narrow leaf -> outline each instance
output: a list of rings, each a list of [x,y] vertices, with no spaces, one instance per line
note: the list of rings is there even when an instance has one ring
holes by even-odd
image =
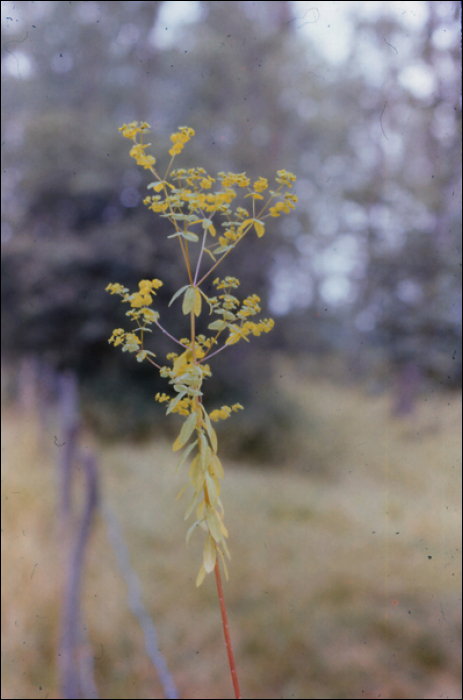
[[[171,401],[168,408],[166,412],[166,416],[167,415],[174,409],[181,399],[185,396],[186,392],[187,391],[180,393],[176,398]]]
[[[207,471],[206,473],[205,478],[207,487],[207,491],[209,498],[210,503],[213,508],[216,508],[218,496],[216,484],[214,480]]]
[[[204,547],[203,556],[203,562],[204,568],[207,573],[211,573],[215,566],[217,554],[216,550],[216,546],[214,541],[210,535],[206,539]]]
[[[205,577],[206,573],[205,568],[204,570],[204,565],[201,565],[201,567],[196,580],[196,587],[199,587],[202,583]]]
[[[220,331],[225,329],[227,327],[225,322],[223,320],[219,319],[215,321],[208,325],[208,328],[212,330],[216,330]]]
[[[181,233],[181,234],[184,239],[194,242],[197,242],[199,239],[198,235],[192,232],[188,231],[185,231]]]
[[[197,288],[195,288],[195,295],[194,312],[197,317],[200,316],[201,310],[201,306],[202,302],[200,290]]]
[[[218,478],[223,479],[224,477],[224,472],[223,467],[219,458],[217,455],[213,455],[211,459],[211,467],[214,473]]]
[[[168,305],[170,308],[170,306],[176,298],[182,294],[189,286],[190,285],[185,285],[174,294],[170,301]]]
[[[223,537],[220,520],[218,515],[216,511],[209,506],[206,506],[206,518],[208,527],[211,534],[215,541],[218,543],[222,541]]]
[[[190,482],[197,493],[201,491],[203,485],[204,479],[201,462],[200,455],[197,455],[190,466],[189,474],[190,478]]]
[[[197,415],[195,411],[189,415],[187,419],[182,426],[181,431],[178,437],[175,441],[173,447],[173,451],[176,451],[182,447],[189,439],[195,428],[197,420]]]
[[[200,494],[199,492],[195,492],[190,502],[184,517],[184,520],[187,520],[193,509]]]
[[[188,530],[186,537],[186,542],[188,545],[189,541],[189,540],[193,532],[199,524],[201,522],[198,520],[196,520],[193,524]]]
[[[189,286],[186,292],[184,297],[182,306],[182,310],[185,315],[189,314],[191,310],[195,307],[196,299],[196,291],[194,287]]]
[[[196,440],[188,446],[184,451],[180,460],[176,467],[176,472],[178,472],[190,454],[191,452],[197,444],[198,440]]]
[[[265,226],[263,223],[256,219],[255,221],[254,219],[254,227],[259,238],[263,236],[265,232]]]
[[[209,415],[202,405],[204,416],[204,423],[211,445],[213,452],[216,453],[217,449],[217,438],[214,430],[211,424]]]
[[[224,569],[225,574],[227,582],[229,578],[228,573],[228,572],[225,560],[222,552],[220,548],[218,546],[217,549],[220,555]]]

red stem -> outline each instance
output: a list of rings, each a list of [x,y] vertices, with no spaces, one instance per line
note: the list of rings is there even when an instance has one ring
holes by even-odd
[[[242,698],[239,686],[237,673],[233,653],[230,634],[224,597],[219,567],[218,556],[217,557],[215,567],[215,573],[217,585],[220,606],[222,617],[225,639],[225,640],[230,667],[235,696],[238,700]]]

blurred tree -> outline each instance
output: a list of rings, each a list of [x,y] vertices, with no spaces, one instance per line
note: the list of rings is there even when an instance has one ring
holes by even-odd
[[[34,350],[57,366],[75,366],[94,395],[98,391],[111,404],[123,393],[146,391],[145,425],[152,425],[146,410],[157,388],[144,365],[123,367],[106,342],[111,329],[121,323],[119,305],[103,291],[109,280],[135,286],[140,278],[158,276],[166,282],[159,300],[165,304],[179,284],[176,251],[166,244],[164,225],[141,205],[147,183],[145,174],[134,167],[116,127],[134,119],[151,122],[155,154],[165,153],[169,135],[180,124],[192,125],[198,134],[185,152],[185,165],[201,162],[210,172],[229,170],[270,177],[281,166],[298,174],[298,213],[289,221],[276,219],[262,246],[251,239],[229,257],[229,270],[243,279],[243,294],[256,291],[281,313],[275,332],[261,341],[261,347],[344,352],[360,347],[364,334],[389,364],[400,368],[415,362],[440,381],[459,378],[452,352],[462,334],[457,315],[460,272],[456,267],[461,225],[459,163],[459,41],[455,39],[458,3],[419,3],[428,10],[426,23],[405,28],[404,19],[386,4],[376,18],[353,13],[348,19],[356,38],[344,63],[328,63],[301,27],[290,2],[200,2],[197,19],[177,29],[161,25],[163,2],[135,2],[16,3],[2,26],[3,98],[2,105],[3,202],[2,288],[4,309],[3,352],[11,357]],[[233,348],[219,356],[214,398],[219,402],[231,390],[242,402],[268,385],[270,364]],[[240,363],[240,385],[230,386],[228,363]],[[435,83],[421,93],[413,76],[424,73]],[[163,337],[155,339],[159,354],[171,350]],[[321,10],[310,19],[313,32],[318,32]],[[287,409],[275,412],[275,425],[283,424]],[[122,378],[114,379],[119,367],[128,383],[121,392]]]

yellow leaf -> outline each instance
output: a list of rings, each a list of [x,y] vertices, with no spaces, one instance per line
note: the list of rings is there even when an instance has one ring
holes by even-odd
[[[214,541],[210,535],[208,535],[204,546],[203,557],[203,564],[204,568],[207,573],[211,573],[215,566],[217,555],[216,546]]]

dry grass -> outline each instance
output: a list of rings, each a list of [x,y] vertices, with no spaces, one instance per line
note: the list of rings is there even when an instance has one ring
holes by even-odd
[[[281,471],[259,470],[241,465],[227,465],[223,494],[232,555],[230,582],[224,584],[234,646],[244,698],[458,698],[460,645],[460,498],[461,402],[458,396],[433,394],[421,399],[415,416],[402,421],[390,418],[390,401],[387,396],[367,397],[355,388],[338,387],[321,379],[303,383],[288,363],[279,374],[281,392],[290,393],[299,404],[305,457],[299,455],[297,472],[291,469],[292,455]],[[174,476],[175,457],[167,444],[122,445],[101,449],[100,461],[103,495],[118,513],[135,567],[143,583],[144,599],[157,625],[160,643],[182,698],[233,697],[213,576],[197,590],[194,583],[201,556],[201,536],[194,536],[188,549],[184,541],[187,525],[183,520],[186,498],[174,501],[184,478]],[[3,424],[3,618],[3,698],[58,698],[56,663],[61,577],[60,531],[56,514],[55,427],[41,428],[38,437],[36,419],[5,412]],[[163,698],[162,689],[146,656],[141,629],[127,608],[125,585],[117,569],[102,521],[97,519],[88,553],[83,595],[85,618],[93,648],[97,684],[102,698]],[[329,464],[328,476],[322,476],[319,464]]]

